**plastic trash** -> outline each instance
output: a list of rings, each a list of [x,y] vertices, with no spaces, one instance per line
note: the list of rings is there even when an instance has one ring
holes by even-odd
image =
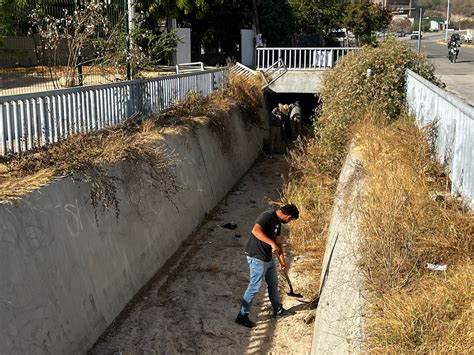
[[[426,266],[427,269],[435,271],[447,271],[447,267],[449,267],[445,264],[435,264],[427,263]]]

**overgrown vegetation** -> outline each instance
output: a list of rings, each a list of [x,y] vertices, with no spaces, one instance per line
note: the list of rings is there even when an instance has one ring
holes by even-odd
[[[392,39],[385,42],[378,48],[364,47],[362,53],[348,56],[337,69],[329,72],[325,75],[321,98],[323,105],[323,109],[316,122],[317,143],[319,147],[318,161],[324,171],[336,176],[339,171],[346,152],[345,148],[351,136],[350,128],[354,123],[359,122],[368,118],[383,123],[389,123],[395,121],[404,110],[405,80],[405,72],[408,68],[438,85],[443,86],[433,75],[434,67],[423,59],[423,55],[414,53],[407,45]]]
[[[228,151],[232,143],[230,139],[231,134],[226,127],[224,118],[228,115],[233,106],[237,105],[241,111],[243,120],[247,125],[261,126],[262,123],[260,117],[257,113],[258,108],[262,105],[263,96],[261,88],[263,85],[263,79],[258,75],[248,79],[230,72],[227,78],[227,87],[214,91],[205,97],[194,91],[189,92],[185,98],[168,111],[161,115],[159,125],[181,125],[196,124],[191,118],[203,118],[202,123],[207,124],[217,135],[220,140],[223,151]]]
[[[290,238],[295,250],[318,250],[326,234],[337,178],[347,151],[348,142],[351,138],[353,124],[369,118],[386,124],[394,121],[403,110],[403,95],[405,87],[405,69],[409,68],[423,76],[436,82],[433,73],[433,67],[402,43],[390,39],[378,48],[364,47],[362,53],[348,55],[336,69],[325,74],[323,88],[321,92],[322,110],[315,113],[315,137],[299,143],[289,155],[291,170],[290,183],[285,186],[284,198],[300,205],[305,218],[294,222]],[[370,67],[372,75],[367,77],[367,71]]]
[[[55,176],[66,177],[71,177],[76,181],[82,181],[89,184],[91,203],[94,209],[97,222],[97,207],[101,206],[105,210],[113,208],[118,219],[119,211],[119,200],[117,194],[117,185],[120,181],[111,165],[118,162],[127,161],[132,164],[137,171],[143,171],[147,173],[153,186],[163,193],[169,199],[179,188],[175,180],[173,169],[176,164],[173,155],[166,152],[163,147],[153,141],[153,132],[144,132],[140,123],[132,121],[117,128],[103,130],[96,134],[77,134],[39,152],[12,158],[5,163],[0,182],[0,196],[2,200],[22,197],[26,193],[48,182]],[[10,189],[12,181],[18,181],[24,185],[28,180],[30,184],[22,189],[13,191]],[[38,180],[37,176],[46,178]]]
[[[365,124],[359,127],[358,144],[361,148],[364,161],[366,194],[361,204],[362,208],[360,229],[362,234],[361,255],[366,288],[369,292],[368,343],[369,349],[387,352],[448,353],[472,353],[474,337],[468,324],[473,322],[471,283],[474,227],[474,219],[462,202],[450,196],[447,179],[440,166],[432,160],[433,153],[425,132],[421,132],[413,123],[405,119],[387,127],[378,127],[372,124]],[[448,271],[431,271],[426,269],[427,264],[447,265]]]
[[[449,182],[442,170],[433,160],[434,155],[426,132],[420,132],[405,111],[405,70],[409,68],[438,85],[443,86],[433,75],[433,67],[402,43],[389,41],[376,48],[365,48],[359,53],[347,56],[335,69],[325,75],[324,87],[321,93],[322,109],[315,114],[315,136],[301,143],[289,156],[291,171],[289,182],[285,187],[283,201],[291,201],[301,207],[301,218],[292,225],[290,240],[292,247],[302,253],[310,253],[322,261],[324,241],[327,232],[337,179],[350,142],[355,141],[362,147],[367,193],[360,205],[362,267],[370,302],[366,333],[368,337],[366,346],[369,351],[380,352],[424,353],[429,352],[472,353],[473,335],[469,326],[473,321],[469,275],[472,270],[474,220],[462,203],[449,197]],[[425,269],[426,263],[448,264],[448,271],[440,275]]]
[[[204,116],[208,118],[211,124],[219,124],[219,120],[226,114],[232,106],[236,104],[248,114],[243,117],[247,119],[247,123],[259,126],[261,124],[260,119],[256,113],[257,109],[262,106],[263,95],[261,89],[263,85],[263,80],[260,76],[256,75],[249,80],[239,75],[236,75],[230,72],[227,78],[227,87],[214,91],[205,97],[194,91],[189,92],[185,98],[169,110],[161,115],[161,123],[170,124],[175,124],[181,122],[185,122],[187,118]]]

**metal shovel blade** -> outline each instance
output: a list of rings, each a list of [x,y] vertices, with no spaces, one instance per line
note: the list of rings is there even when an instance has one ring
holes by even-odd
[[[298,298],[304,298],[302,297],[304,296],[299,293],[295,293],[293,290],[293,288],[291,282],[287,273],[285,272],[287,271],[282,271],[282,272],[284,275],[286,280],[287,280],[290,290],[290,292],[287,292],[287,295],[291,297]]]

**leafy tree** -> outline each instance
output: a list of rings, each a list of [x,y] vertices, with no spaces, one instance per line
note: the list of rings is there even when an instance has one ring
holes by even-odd
[[[344,21],[345,27],[353,32],[356,37],[358,46],[362,43],[371,44],[375,41],[371,32],[379,30],[386,29],[391,19],[391,14],[387,9],[383,9],[380,5],[375,5],[369,0],[356,0],[347,5]]]
[[[111,19],[107,10],[107,6],[94,0],[87,0],[72,13],[66,11],[59,17],[46,14],[44,8],[38,7],[33,10],[30,16],[31,22],[31,33],[37,33],[39,38],[38,53],[50,70],[51,77],[56,85],[67,86],[73,86],[77,85],[76,70],[85,64],[100,67],[103,73],[114,71],[115,77],[123,78],[126,66],[130,64],[134,75],[138,74],[140,70],[152,65],[156,64],[166,58],[170,53],[175,51],[178,39],[175,31],[164,33],[156,32],[146,26],[147,13],[138,13],[134,20],[136,25],[130,34],[130,40],[134,45],[128,50],[126,46],[127,40],[127,33],[123,30],[128,20],[127,13],[122,11],[118,14],[118,18]],[[66,57],[64,69],[62,65],[64,61],[60,48],[64,46]],[[81,76],[79,76],[79,85],[81,82]],[[59,78],[59,82],[55,81]]]
[[[90,0],[85,6],[72,13],[65,11],[63,17],[56,18],[51,15],[46,14],[43,9],[38,6],[31,13],[30,18],[32,27],[31,32],[37,33],[40,38],[38,53],[39,55],[49,67],[51,77],[53,80],[62,76],[64,82],[60,83],[54,81],[55,85],[68,86],[72,86],[76,85],[75,78],[76,67],[81,63],[81,53],[103,30],[107,28],[108,20],[103,6]],[[61,67],[60,49],[65,43],[67,51],[66,69],[64,73]]]
[[[276,46],[289,45],[291,42],[291,35],[293,31],[294,22],[292,9],[286,0],[262,0],[257,2],[258,14],[260,26],[260,30],[267,42],[267,46]]]
[[[347,3],[347,0],[334,0],[330,1],[316,0],[289,0],[289,3],[292,8],[296,22],[296,33],[322,33],[327,34],[332,30],[341,28],[344,10]]]
[[[201,0],[142,0],[136,4],[147,11],[155,18],[177,18],[182,14],[186,15],[192,13],[199,18],[203,18],[204,14],[205,14],[209,7],[209,1]]]
[[[421,30],[426,32],[429,31],[430,27],[430,21],[428,20],[422,19],[421,24]],[[419,21],[417,20],[415,21],[414,21],[411,27],[411,31],[418,30],[419,28]]]
[[[15,16],[16,11],[20,8],[24,7],[27,3],[27,0],[0,0],[0,36],[10,34],[11,30],[12,23]]]

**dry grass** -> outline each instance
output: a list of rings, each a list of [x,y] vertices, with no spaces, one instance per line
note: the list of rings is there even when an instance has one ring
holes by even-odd
[[[222,141],[229,144],[223,122],[232,106],[240,106],[246,112],[244,116],[249,124],[260,124],[260,118],[255,112],[262,99],[262,93],[257,83],[249,83],[236,76],[230,76],[228,87],[214,92],[207,97],[203,97],[192,91],[186,98],[172,109],[156,117],[150,117],[142,121],[131,120],[116,128],[103,130],[95,134],[80,134],[67,138],[57,144],[27,155],[11,157],[5,161],[0,170],[0,200],[6,201],[19,198],[32,191],[46,184],[55,176],[70,176],[75,179],[91,183],[91,203],[95,208],[100,204],[106,209],[114,207],[118,216],[117,178],[108,166],[121,161],[128,161],[138,169],[150,175],[152,183],[169,198],[178,189],[174,176],[171,172],[176,163],[174,156],[165,151],[160,143],[164,133],[180,134],[189,130],[198,125],[208,125],[222,136]]]
[[[0,200],[4,201],[8,200],[9,201],[19,199],[25,195],[49,183],[54,175],[53,171],[50,169],[43,169],[35,173],[24,176],[22,176],[16,172],[10,171],[5,165],[0,174]]]
[[[159,121],[160,125],[180,125],[188,123],[187,120],[191,118],[204,117],[209,124],[218,124],[228,113],[232,107],[237,106],[246,112],[245,118],[249,124],[260,126],[260,119],[256,112],[263,102],[263,94],[261,89],[262,79],[256,75],[252,80],[248,81],[244,77],[230,73],[228,76],[228,84],[225,88],[211,92],[208,96],[205,97],[194,91],[190,91],[183,100],[179,101],[176,105],[166,112],[160,115]]]
[[[474,268],[470,262],[451,268],[445,277],[436,275],[426,275],[412,292],[405,290],[392,289],[386,293],[383,300],[371,306],[368,328],[369,329],[370,351],[380,353],[457,354],[474,354],[474,317],[472,305],[472,276],[474,272]]]
[[[362,250],[365,259],[364,266],[368,283],[371,290],[378,291],[393,287],[406,287],[423,274],[422,267],[427,263],[455,264],[472,256],[473,248],[474,220],[465,207],[448,198],[448,202],[438,202],[432,197],[434,192],[446,191],[446,180],[441,168],[431,159],[432,152],[427,140],[413,123],[406,122],[387,128],[379,128],[370,124],[361,126],[359,138],[364,158],[364,166],[367,172],[367,194],[363,203],[363,218],[361,229],[366,241]]]
[[[84,181],[90,183],[90,190],[91,202],[95,210],[100,205],[105,209],[114,208],[117,216],[119,212],[119,202],[117,198],[117,183],[118,179],[112,170],[107,167],[112,164],[127,160],[138,171],[142,171],[150,176],[150,181],[152,185],[169,197],[178,190],[172,170],[176,163],[173,155],[168,153],[159,143],[160,137],[157,131],[150,132],[150,123],[146,121],[142,126],[137,122],[131,121],[126,124],[113,129],[103,130],[96,134],[80,134],[73,136],[43,150],[27,155],[14,157],[5,162],[3,172],[0,177],[0,199],[4,201],[20,198],[26,194],[46,184],[56,176],[69,176],[76,180]]]
[[[314,252],[320,253],[324,246],[332,206],[333,196],[337,183],[336,179],[322,172],[318,164],[317,165],[319,151],[315,140],[310,140],[297,143],[295,147],[288,157],[290,165],[290,172],[289,181],[284,187],[282,193],[282,203],[293,203],[297,205],[300,211],[302,218],[292,222],[291,233],[289,239],[293,249],[299,253]]]
[[[474,343],[472,327],[467,330],[466,326],[473,323],[472,304],[472,289],[474,217],[461,202],[449,197],[438,201],[433,197],[435,193],[449,196],[446,179],[441,169],[432,159],[433,154],[427,138],[414,124],[406,120],[401,120],[397,124],[387,127],[378,127],[372,124],[359,125],[358,141],[364,158],[367,190],[362,205],[361,231],[363,240],[361,244],[362,267],[371,305],[368,325],[369,347],[375,351],[390,352],[410,352],[425,353],[429,351],[455,353],[469,353]],[[424,267],[428,263],[449,265],[446,278],[433,275]]]
[[[257,75],[257,74],[250,78],[245,78],[240,75],[237,75],[231,72],[230,73],[227,79],[228,81],[228,92],[229,96],[233,98],[245,109],[250,111],[254,111],[262,105],[263,99],[263,91],[260,89],[264,86],[264,81],[261,75]]]
[[[183,100],[179,101],[176,105],[169,110],[161,114],[158,121],[158,125],[167,127],[168,132],[170,127],[188,130],[197,125],[205,125],[215,132],[220,140],[221,144],[221,149],[225,152],[229,151],[232,142],[229,139],[229,134],[225,119],[229,114],[233,107],[239,107],[245,124],[260,127],[262,124],[261,119],[257,112],[263,101],[263,94],[261,89],[262,83],[261,77],[257,76],[249,80],[241,76],[229,73],[227,87],[212,92],[205,97],[194,91],[190,91]]]
[[[330,217],[337,180],[323,169],[320,164],[321,151],[315,138],[307,140],[299,141],[287,157],[290,165],[290,173],[288,181],[282,189],[281,203],[293,203],[298,206],[301,218],[291,223],[290,235],[288,241],[292,250],[301,256],[310,257],[307,261],[295,265],[295,272],[312,275],[302,287],[306,295],[316,295],[319,291],[320,278]]]

